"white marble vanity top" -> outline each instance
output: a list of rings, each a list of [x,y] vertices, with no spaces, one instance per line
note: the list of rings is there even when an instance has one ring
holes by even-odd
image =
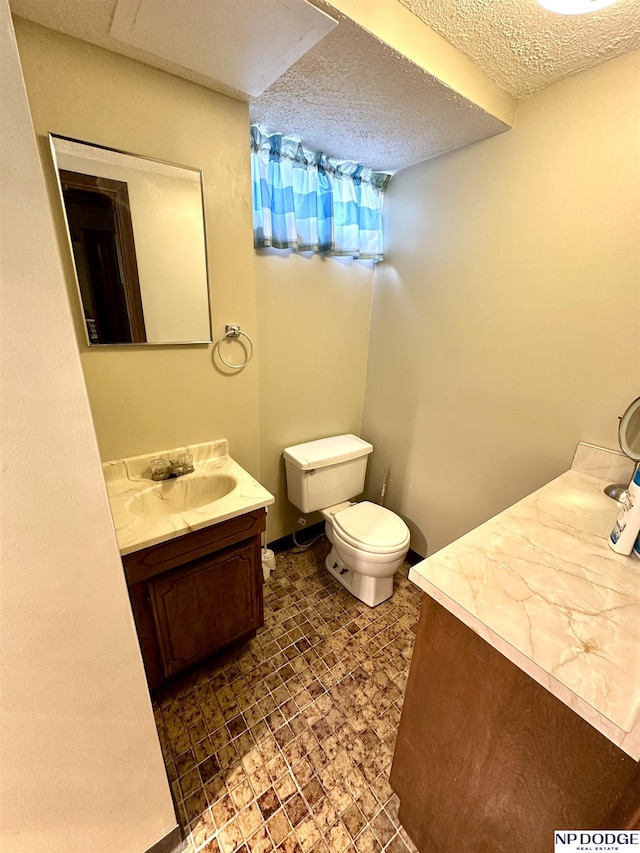
[[[141,549],[272,504],[275,498],[230,457],[227,439],[222,439],[211,442],[159,451],[153,453],[104,463],[103,470],[121,556]],[[206,504],[168,513],[165,506],[162,513],[133,511],[136,504],[152,489],[165,489],[167,494],[177,488],[184,491],[185,499],[188,506],[190,491],[195,492],[198,481],[202,482],[205,477],[220,478],[231,485],[228,493]],[[195,469],[193,473],[159,483],[151,480],[150,461],[159,457],[174,459],[186,451],[192,454]]]
[[[633,470],[631,462],[616,452],[579,444],[572,469],[412,568],[408,578],[635,759],[640,758],[640,559],[618,555],[609,548],[607,540],[619,506],[602,492],[607,482],[628,482]]]

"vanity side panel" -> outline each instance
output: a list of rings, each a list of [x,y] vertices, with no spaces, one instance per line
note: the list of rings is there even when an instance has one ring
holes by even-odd
[[[565,828],[601,828],[607,821],[637,765],[633,760],[552,695],[542,688],[440,605],[425,594],[391,772],[391,783],[401,801],[399,819],[422,853],[454,850],[545,853],[553,842],[553,830]]]
[[[640,830],[640,762],[637,762],[633,773],[622,792],[620,797],[609,817],[608,821],[601,828],[611,829]]]
[[[164,682],[164,677],[159,642],[149,598],[148,582],[144,581],[133,585],[129,585],[128,590],[137,634],[144,665],[145,673],[150,691],[159,686]]]

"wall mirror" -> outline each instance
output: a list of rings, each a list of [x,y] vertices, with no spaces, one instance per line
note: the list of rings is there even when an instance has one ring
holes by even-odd
[[[202,175],[200,171],[50,134],[49,138],[58,177],[89,345],[211,343],[212,336],[204,222]]]

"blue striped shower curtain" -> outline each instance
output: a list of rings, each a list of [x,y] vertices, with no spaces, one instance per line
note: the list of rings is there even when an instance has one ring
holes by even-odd
[[[306,149],[297,141],[278,134],[264,135],[257,126],[251,126],[251,158],[253,193],[254,244],[256,248],[272,247],[300,252],[320,252],[332,255],[379,261],[383,258],[382,213],[383,193],[390,176],[385,173],[374,173],[351,161],[339,161]]]

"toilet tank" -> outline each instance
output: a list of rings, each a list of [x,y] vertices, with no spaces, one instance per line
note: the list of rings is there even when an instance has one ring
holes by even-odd
[[[297,508],[306,513],[325,508],[357,496],[363,492],[368,455],[374,449],[371,444],[351,434],[325,438],[285,448],[284,453],[288,498]]]

